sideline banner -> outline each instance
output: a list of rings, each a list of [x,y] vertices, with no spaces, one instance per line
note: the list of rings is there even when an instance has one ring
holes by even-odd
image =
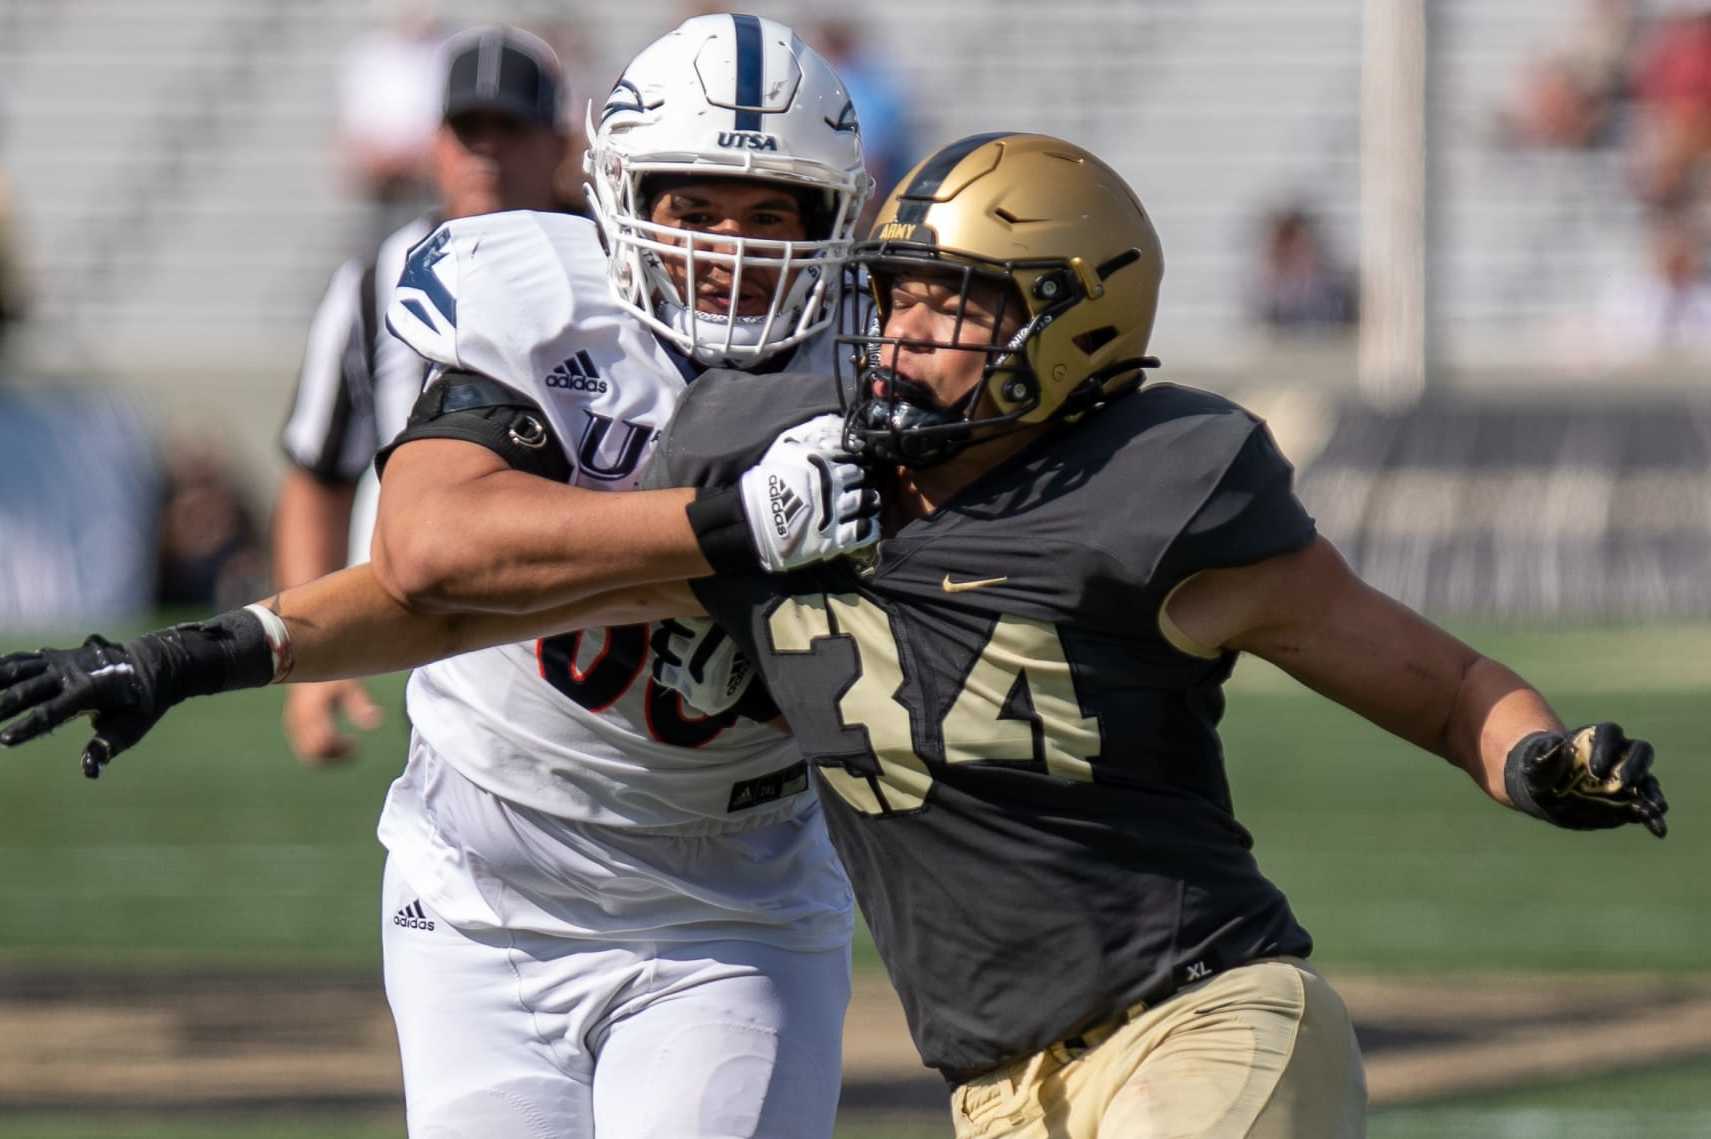
[[[1357,407],[1344,408],[1325,447],[1298,477],[1298,491],[1322,529],[1370,583],[1422,612],[1456,616],[1616,618],[1711,615],[1711,409],[1683,401],[1655,404],[1578,404],[1562,407],[1444,403],[1393,416]]]
[[[152,604],[156,570],[156,526],[161,486],[155,455],[144,422],[124,400],[93,391],[0,391],[0,630],[26,631],[76,628],[146,612]]]

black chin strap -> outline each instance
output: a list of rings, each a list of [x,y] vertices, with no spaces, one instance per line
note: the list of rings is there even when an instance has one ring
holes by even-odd
[[[1159,359],[1150,355],[1116,361],[1090,375],[1064,401],[1051,418],[1055,421],[1087,412],[1138,390],[1146,381],[1146,370],[1161,367]],[[1129,373],[1121,382],[1110,388],[1105,386],[1112,378]]]
[[[870,398],[855,404],[846,420],[846,438],[855,449],[880,462],[892,462],[918,469],[943,462],[967,448],[1000,438],[1016,428],[1016,421],[1033,409],[1031,404],[1004,415],[981,420],[970,420],[967,407],[938,408],[931,405],[930,388],[882,369],[887,399]],[[1051,416],[1049,422],[1060,422],[1095,409],[1138,390],[1144,383],[1147,370],[1161,365],[1156,357],[1146,356],[1115,361],[1087,377]],[[968,399],[976,399],[984,385],[976,385]],[[1119,376],[1123,378],[1112,387],[1105,387]],[[976,438],[975,428],[988,429]]]

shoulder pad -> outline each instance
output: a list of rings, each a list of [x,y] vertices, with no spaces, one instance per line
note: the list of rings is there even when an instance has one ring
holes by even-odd
[[[1175,536],[1156,568],[1163,580],[1176,581],[1203,570],[1250,564],[1304,547],[1315,535],[1314,521],[1293,493],[1293,468],[1277,447],[1263,421],[1239,405],[1207,392],[1161,386],[1155,405],[1165,413],[1148,431],[1176,458],[1147,491],[1193,508],[1177,525]]]
[[[559,357],[548,359],[576,326],[610,308],[605,259],[592,222],[574,215],[515,211],[447,221],[411,250],[386,314],[386,327],[413,350],[434,363],[487,376],[527,392],[534,377],[545,374]]]
[[[444,438],[476,443],[494,452],[512,468],[559,482],[569,481],[573,470],[544,412],[535,403],[508,386],[481,375],[450,370],[432,380],[417,401],[404,430],[375,455],[376,474],[381,475],[394,450],[415,439]]]

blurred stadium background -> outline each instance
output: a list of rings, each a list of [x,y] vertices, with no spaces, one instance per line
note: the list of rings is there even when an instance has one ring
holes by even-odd
[[[1322,946],[1318,958],[1351,996],[1373,1064],[1376,1136],[1711,1136],[1711,891],[1704,884],[1711,777],[1701,759],[1711,640],[1711,425],[1704,389],[1711,342],[1701,150],[1711,148],[1711,39],[1698,4],[1507,0],[1074,0],[872,0],[752,5],[811,34],[852,38],[898,156],[993,127],[1052,131],[1092,147],[1124,171],[1156,217],[1169,265],[1155,344],[1169,379],[1227,390],[1269,415],[1322,525],[1373,580],[1522,668],[1572,721],[1613,716],[1655,740],[1674,809],[1672,837],[1563,835],[1498,814],[1456,776],[1250,663],[1238,671],[1226,738],[1239,810]],[[527,0],[0,0],[0,648],[107,623],[124,632],[265,588],[265,522],[281,467],[276,440],[312,310],[334,266],[371,237],[380,211],[353,175],[345,91],[364,49],[431,16],[443,31],[497,19],[535,29],[564,55],[576,122],[632,53],[695,8],[661,0],[599,5]],[[100,787],[83,787],[67,741],[4,757],[0,778],[0,1138],[400,1135],[395,1065],[377,981],[375,812],[404,751],[400,686],[391,685],[388,725],[336,772],[296,767],[278,736],[278,693],[253,693],[188,709]],[[947,1135],[936,1091],[907,1054],[870,953],[864,953],[846,1099],[847,1139]]]

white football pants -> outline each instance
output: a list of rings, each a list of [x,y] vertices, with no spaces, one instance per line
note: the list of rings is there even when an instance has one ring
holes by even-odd
[[[459,931],[421,903],[388,860],[382,902],[385,985],[399,1036],[411,1139],[830,1139],[841,1077],[841,1026],[850,991],[848,948],[804,953],[740,939],[668,944],[602,942],[504,930]]]

